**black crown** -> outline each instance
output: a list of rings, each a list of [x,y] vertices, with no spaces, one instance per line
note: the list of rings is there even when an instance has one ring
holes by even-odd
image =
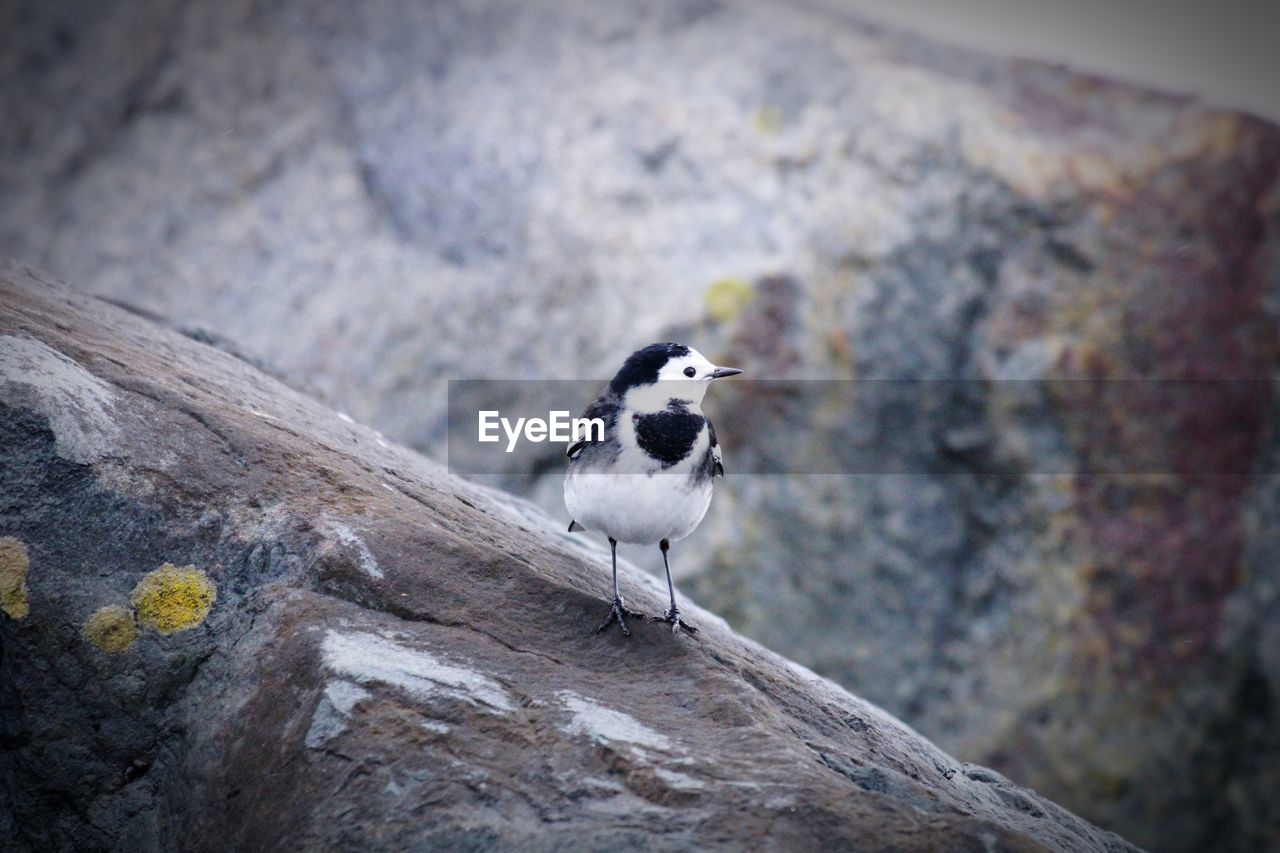
[[[668,361],[688,355],[689,348],[680,344],[667,342],[651,344],[637,351],[628,357],[621,368],[610,383],[610,389],[613,393],[621,395],[632,388],[657,382],[659,372]]]

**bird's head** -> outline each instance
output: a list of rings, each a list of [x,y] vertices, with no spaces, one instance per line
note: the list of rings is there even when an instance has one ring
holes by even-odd
[[[638,411],[655,411],[667,408],[672,402],[695,406],[700,405],[710,381],[742,373],[740,369],[716,366],[691,347],[673,343],[656,343],[641,349],[629,356],[610,384],[610,390],[623,399],[625,407]]]

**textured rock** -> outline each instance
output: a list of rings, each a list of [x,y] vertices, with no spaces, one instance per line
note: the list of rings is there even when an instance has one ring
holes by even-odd
[[[322,2],[182,4],[152,0],[123,14],[105,4],[8,4],[0,111],[0,250],[48,268],[74,283],[234,340],[392,437],[436,454],[443,447],[445,376],[570,377],[595,373],[649,340],[680,338],[758,378],[944,377],[975,380],[900,431],[885,429],[891,401],[867,393],[847,415],[850,445],[895,442],[919,477],[731,477],[711,517],[675,563],[682,582],[739,629],[885,706],[966,759],[988,763],[1123,834],[1161,850],[1280,846],[1274,799],[1280,760],[1279,493],[1275,477],[1195,477],[1143,482],[1032,476],[1037,457],[1086,466],[1108,452],[1098,435],[1173,458],[1226,452],[1234,470],[1278,471],[1272,394],[1239,411],[1213,401],[1169,413],[1193,432],[1162,431],[1151,400],[1096,401],[1095,429],[1069,430],[1057,400],[1032,400],[1017,431],[994,390],[997,381],[1057,377],[1269,377],[1277,349],[1277,129],[1247,117],[1034,63],[976,57],[787,2]],[[36,399],[69,457],[88,463],[126,437],[102,430],[102,390],[47,353]],[[713,401],[732,472],[750,471],[787,449],[777,405],[743,383]],[[539,479],[505,481],[559,515],[558,467]],[[385,572],[325,520],[330,552]],[[1217,449],[1203,438],[1240,421],[1244,441]]]
[[[688,605],[703,629],[694,640],[638,624],[631,639],[592,633],[609,582],[603,550],[585,547],[527,503],[450,477],[435,463],[381,439],[231,357],[10,265],[0,269],[0,430],[6,450],[0,470],[0,529],[30,554],[30,610],[25,619],[0,616],[0,825],[7,849],[167,849],[610,848],[738,848],[766,837],[780,846],[852,846],[861,849],[1131,850],[1124,842],[985,768],[957,761],[873,705],[736,635],[713,615]],[[200,622],[173,633],[134,621],[125,605],[136,585],[139,611],[156,597]],[[93,401],[82,422],[51,417],[42,407],[47,374],[31,365],[58,366],[63,399]],[[650,576],[623,566],[632,605],[660,610],[664,591]],[[80,442],[86,433],[113,437],[86,459]]]

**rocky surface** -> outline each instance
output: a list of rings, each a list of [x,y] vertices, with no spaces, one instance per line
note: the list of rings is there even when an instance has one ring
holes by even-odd
[[[682,582],[737,628],[883,705],[964,758],[989,764],[1131,838],[1162,850],[1280,846],[1273,792],[1280,786],[1280,530],[1276,471],[1275,394],[1264,393],[1246,407],[1194,402],[1168,414],[1191,430],[1162,430],[1154,401],[1097,402],[1085,429],[1068,430],[1054,399],[1036,400],[1016,430],[992,393],[999,381],[1056,377],[1270,377],[1276,359],[1280,134],[1269,124],[1181,99],[1034,63],[974,56],[789,2],[658,0],[651,2],[283,2],[9,3],[0,12],[0,249],[101,293],[235,341],[393,438],[438,455],[443,445],[445,376],[601,377],[636,345],[674,337],[763,378],[969,378],[910,429],[877,432],[890,401],[864,393],[845,418],[850,445],[894,439],[917,477],[730,477],[712,514],[675,563]],[[1068,471],[1097,459],[1099,434],[1172,460],[1213,450],[1213,435],[1243,426],[1225,461],[1234,475],[1127,480],[1036,476],[1035,463],[1046,454]],[[712,401],[732,473],[750,472],[788,448],[775,405],[743,383]],[[552,459],[546,476],[506,481],[558,516],[559,488]]]
[[[632,638],[593,634],[609,583],[605,555],[518,499],[468,484],[227,355],[14,266],[0,266],[0,535],[0,577],[21,579],[29,606],[0,615],[0,829],[7,849],[479,849],[737,848],[767,838],[775,846],[874,849],[1125,850],[1129,845],[986,768],[959,762],[883,711],[734,633],[712,614],[689,606],[699,637],[675,637],[661,625],[636,625]],[[664,590],[629,564],[621,572],[632,605],[656,613]]]

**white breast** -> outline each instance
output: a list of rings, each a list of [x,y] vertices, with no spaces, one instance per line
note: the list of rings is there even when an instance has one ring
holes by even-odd
[[[697,478],[688,474],[657,473],[645,474],[583,473],[572,468],[566,477],[564,490],[565,504],[572,518],[589,530],[599,531],[618,541],[633,544],[655,544],[663,539],[675,541],[688,535],[698,526],[708,509],[712,495],[711,478]]]
[[[713,490],[711,478],[698,473],[710,443],[709,431],[704,427],[686,458],[666,470],[660,462],[645,454],[638,446],[631,417],[625,413],[618,418],[616,437],[621,450],[606,471],[594,470],[583,471],[578,465],[571,465],[564,483],[564,500],[571,517],[588,530],[602,532],[620,542],[635,544],[655,544],[664,539],[674,541],[686,537],[698,526],[708,510]]]

